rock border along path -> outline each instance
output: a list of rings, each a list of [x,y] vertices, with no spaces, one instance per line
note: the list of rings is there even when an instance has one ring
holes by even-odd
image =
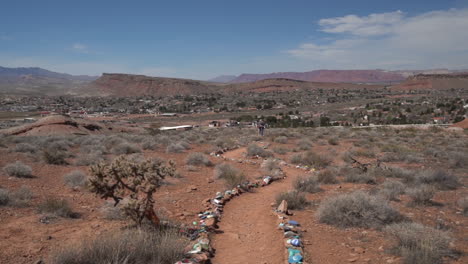
[[[187,257],[175,264],[189,263],[240,264],[279,264],[288,263],[288,247],[299,251],[302,257],[304,256],[303,243],[297,247],[292,247],[286,239],[283,243],[285,234],[281,234],[277,232],[279,224],[284,224],[281,229],[290,228],[287,214],[272,210],[276,194],[289,188],[292,182],[293,178],[284,176],[279,183],[270,185],[273,179],[266,176],[261,180],[247,183],[240,188],[236,188],[222,192],[218,192],[215,197],[204,200],[204,211],[198,215],[198,219],[194,221],[195,226],[191,229],[193,242],[186,249]],[[257,164],[264,159],[245,159],[228,158],[221,153],[217,153],[212,156],[229,161],[250,164]],[[280,160],[282,167],[289,171],[291,167],[308,171],[308,168],[297,167]],[[295,237],[300,238],[300,227],[294,226]],[[241,153],[243,148],[224,153]],[[259,188],[267,186],[269,188]],[[306,263],[302,261],[296,263]],[[214,246],[217,250],[216,255]]]
[[[221,232],[219,229],[218,223],[221,218],[226,216],[223,213],[226,205],[236,202],[244,203],[238,199],[233,199],[243,194],[242,197],[259,194],[251,192],[255,189],[270,185],[273,179],[270,177],[265,177],[261,180],[251,182],[247,182],[241,188],[240,186],[223,192],[218,192],[215,197],[204,200],[204,211],[198,215],[198,219],[194,222],[194,227],[187,230],[193,242],[186,248],[186,258],[180,261],[175,264],[190,263],[207,263],[211,260],[215,263],[226,263],[225,260],[230,258],[229,263],[253,263],[258,264],[254,258],[253,261],[246,261],[241,258],[237,258],[231,259],[231,257],[218,257],[219,254],[214,254],[215,250],[212,246],[213,234],[216,234],[215,238],[227,235],[234,239],[233,234],[239,234],[238,230],[234,233],[224,232],[224,225]],[[245,159],[241,160],[229,159],[217,153],[216,157],[226,160],[234,161],[253,164],[257,164],[256,161]],[[229,248],[220,248],[221,252],[236,252],[235,245],[229,245]],[[274,231],[269,228],[263,228],[263,233],[274,234]],[[271,218],[271,214],[266,214],[266,218]],[[254,255],[242,255],[250,258]],[[264,200],[270,205],[271,201]],[[240,213],[237,211],[229,212],[230,213]],[[267,212],[272,210],[267,208]],[[247,214],[243,217],[249,217]],[[272,262],[263,262],[266,263],[274,263]],[[257,199],[258,197],[253,198]]]

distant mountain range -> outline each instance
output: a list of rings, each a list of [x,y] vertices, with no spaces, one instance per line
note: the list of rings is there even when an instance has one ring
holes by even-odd
[[[3,80],[9,78],[13,79],[27,75],[41,77],[70,80],[77,81],[91,81],[96,80],[99,76],[77,75],[72,75],[64,73],[59,73],[36,67],[31,67],[9,68],[0,66],[0,80]]]
[[[227,75],[207,81],[174,78],[154,77],[139,75],[116,73],[105,73],[100,76],[78,76],[62,73],[58,73],[39,68],[10,68],[0,67],[0,93],[7,94],[36,95],[65,95],[88,96],[121,96],[119,97],[150,95],[158,96],[179,95],[190,95],[206,93],[262,92],[279,91],[290,91],[306,89],[378,89],[392,84],[391,88],[408,90],[423,89],[439,89],[462,88],[468,87],[468,75],[457,71],[450,71],[445,69],[401,71],[367,70],[321,70],[306,72],[289,72],[265,74],[242,74],[238,76],[231,76]]]
[[[447,69],[432,69],[430,70],[404,70],[396,71],[374,70],[319,70],[304,72],[283,72],[263,74],[243,74],[234,77],[231,75],[223,75],[210,80],[208,81],[227,83],[244,83],[276,78],[282,78],[312,82],[355,83],[391,83],[404,81],[408,77],[418,74],[448,74],[460,71],[451,71]]]
[[[18,94],[39,95],[51,95],[74,94],[73,91],[82,87],[92,81],[96,80],[99,76],[73,75],[54,72],[40,68],[35,67],[21,68],[8,68],[0,66],[0,93]]]

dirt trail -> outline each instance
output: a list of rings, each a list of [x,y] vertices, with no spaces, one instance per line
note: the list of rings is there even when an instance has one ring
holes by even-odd
[[[287,178],[283,180],[274,182],[270,185],[264,188],[257,189],[252,193],[247,193],[235,198],[225,206],[223,216],[219,225],[220,229],[225,233],[215,235],[213,241],[213,245],[216,250],[215,256],[212,260],[213,264],[235,264],[239,263],[246,264],[282,264],[286,262],[282,233],[276,231],[277,221],[275,216],[273,216],[271,204],[275,200],[275,196],[280,192],[291,189],[291,183],[294,177],[290,177],[289,168],[286,172]],[[245,149],[238,149],[233,152],[227,153],[229,158],[240,158]]]

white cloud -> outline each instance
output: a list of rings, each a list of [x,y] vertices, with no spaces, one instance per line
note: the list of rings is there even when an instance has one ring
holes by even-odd
[[[410,17],[399,11],[389,13],[375,14],[361,17],[354,15],[319,20],[320,30],[334,35],[335,39],[319,45],[315,43],[304,43],[293,49],[286,52],[294,57],[308,61],[317,67],[340,68],[385,68],[389,69],[445,67],[450,68],[468,68],[468,13],[468,9],[452,9],[432,12]]]
[[[89,53],[88,47],[85,45],[80,43],[76,43],[72,45],[71,49],[76,52],[81,53],[85,53],[85,54]]]
[[[389,33],[400,23],[401,24],[404,14],[400,11],[393,12],[376,14],[372,14],[368,16],[360,17],[353,15],[349,15],[342,17],[323,19],[319,20],[319,25],[323,27],[322,31],[329,33],[348,33],[359,36],[366,36],[381,35]]]

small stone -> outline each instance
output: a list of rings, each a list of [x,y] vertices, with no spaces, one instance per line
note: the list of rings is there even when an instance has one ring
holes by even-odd
[[[286,200],[283,200],[280,204],[277,209],[278,212],[287,213],[288,211],[288,205]]]
[[[355,262],[359,259],[356,257],[348,259],[348,262]]]

